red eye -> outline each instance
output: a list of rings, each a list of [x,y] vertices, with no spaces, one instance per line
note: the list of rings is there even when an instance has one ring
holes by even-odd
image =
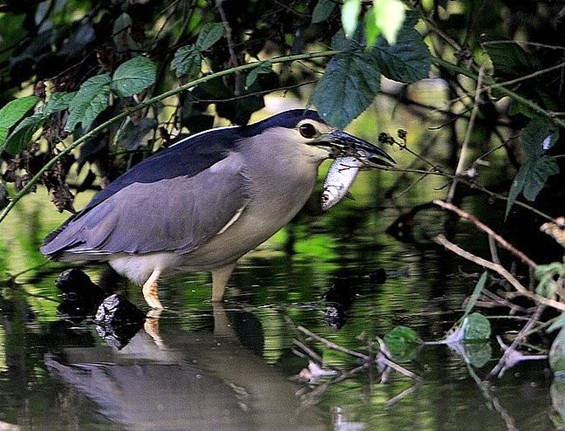
[[[299,131],[301,135],[305,138],[311,138],[315,136],[316,134],[316,130],[314,126],[309,123],[305,123],[299,126]]]

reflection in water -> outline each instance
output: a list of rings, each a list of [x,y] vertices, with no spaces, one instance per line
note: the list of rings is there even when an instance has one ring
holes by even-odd
[[[147,318],[146,328],[140,331],[119,351],[106,346],[88,347],[67,347],[46,355],[45,362],[49,370],[60,379],[71,385],[95,402],[102,416],[129,429],[146,430],[311,430],[324,429],[314,409],[302,407],[295,393],[299,388],[240,343],[222,306],[214,305],[214,333],[187,333],[175,326],[160,331],[162,317]]]

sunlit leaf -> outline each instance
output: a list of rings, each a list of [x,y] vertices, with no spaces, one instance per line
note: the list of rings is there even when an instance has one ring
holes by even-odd
[[[35,96],[27,96],[8,102],[0,111],[0,145],[4,144],[9,129],[24,117],[26,113],[36,105],[39,100],[39,98]]]
[[[99,114],[107,108],[108,104],[108,98],[110,94],[110,87],[111,79],[109,75],[105,74],[101,74],[90,78],[82,84],[70,103],[69,108],[70,113],[65,127],[65,131],[72,132],[77,125],[82,123],[83,129],[87,130]]]
[[[46,118],[41,114],[36,114],[29,117],[24,118],[7,137],[3,145],[0,145],[0,153],[4,151],[12,155],[18,154],[30,144],[33,138],[33,136],[43,124]]]
[[[137,56],[121,64],[114,73],[112,79],[111,88],[124,97],[129,97],[141,92],[153,84],[156,78],[156,66],[152,61],[145,57]]]
[[[311,97],[311,101],[316,107],[320,115],[331,124],[339,128],[343,128],[364,111],[373,101],[380,88],[380,75],[376,61],[372,54],[364,52],[346,51],[335,56],[329,63],[322,78],[316,87]]]
[[[225,30],[223,23],[207,23],[201,29],[197,40],[195,44],[196,49],[200,51],[204,51],[210,48],[223,37]]]
[[[367,42],[367,46],[372,47],[381,33],[381,29],[377,25],[375,14],[375,8],[370,8],[365,15],[365,31]]]
[[[396,42],[398,34],[404,22],[406,9],[403,3],[399,0],[373,0],[375,24],[380,30],[382,34],[389,44],[394,45]],[[371,46],[370,41],[368,46]]]
[[[186,76],[190,78],[196,77],[200,73],[202,60],[202,53],[192,45],[188,46],[183,46],[177,50],[171,63],[171,70],[174,71],[177,77]]]
[[[415,331],[413,329],[403,326],[397,326],[385,335],[384,340],[385,343],[395,360],[403,361],[412,359],[415,357],[417,349],[422,342]]]
[[[312,23],[316,24],[327,20],[335,8],[337,6],[338,2],[334,0],[319,0],[316,5],[313,11],[312,16]]]
[[[463,340],[466,341],[485,340],[490,338],[491,332],[491,328],[490,321],[480,313],[475,312],[471,314],[465,318],[463,323],[464,331]]]
[[[341,12],[341,16],[342,24],[345,34],[348,38],[353,36],[357,28],[359,20],[359,16],[361,11],[361,0],[345,0],[342,6]]]

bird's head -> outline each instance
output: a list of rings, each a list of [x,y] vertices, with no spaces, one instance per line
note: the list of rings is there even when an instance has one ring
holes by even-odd
[[[384,166],[391,166],[394,161],[386,152],[366,141],[334,127],[325,122],[315,111],[296,109],[283,112],[247,127],[248,135],[261,135],[266,138],[296,145],[300,145],[305,150],[313,151],[321,158],[333,158],[343,156],[354,156]]]

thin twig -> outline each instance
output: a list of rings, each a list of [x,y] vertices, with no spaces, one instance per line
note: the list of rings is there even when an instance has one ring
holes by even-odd
[[[545,305],[552,307],[561,311],[565,311],[565,304],[561,303],[557,301],[540,296],[528,290],[507,270],[502,265],[494,263],[473,254],[459,247],[446,239],[444,235],[440,234],[434,238],[434,241],[462,257],[483,267],[496,272],[509,282],[519,294],[539,303]]]
[[[486,233],[488,236],[493,238],[497,243],[520,259],[524,263],[534,270],[537,268],[537,264],[522,252],[513,246],[489,227],[467,212],[450,203],[444,202],[440,200],[433,200],[434,204],[451,211],[474,224],[479,229]]]
[[[310,331],[302,326],[297,326],[297,330],[323,344],[332,349],[363,360],[368,362],[370,359],[370,355],[363,354],[341,346],[326,339]]]

